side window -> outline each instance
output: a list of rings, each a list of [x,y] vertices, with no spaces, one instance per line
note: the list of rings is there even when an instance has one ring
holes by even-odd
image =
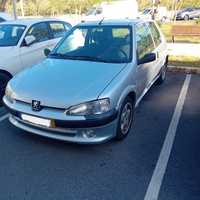
[[[49,38],[49,33],[47,24],[42,22],[43,23],[39,23],[32,26],[28,31],[27,35],[31,35],[35,36],[36,40],[36,42],[42,42],[48,40],[49,40],[50,36]]]
[[[72,28],[71,24],[63,22],[64,26],[66,31],[68,31]]]
[[[64,24],[60,22],[51,22],[49,23],[51,31],[53,35],[53,38],[59,38],[64,36],[66,32],[66,30]]]
[[[147,53],[149,53],[153,52],[154,48],[155,48],[154,45],[151,34],[148,28],[145,24],[140,24],[136,25],[136,37],[137,49],[137,53],[138,59],[142,59]]]
[[[97,8],[96,13],[96,15],[102,14],[103,12],[102,8],[98,7],[100,8]]]
[[[156,47],[160,45],[161,41],[161,36],[159,31],[153,22],[150,22],[149,25],[149,27],[151,31],[153,37]]]
[[[4,22],[6,20],[0,17],[0,22]]]

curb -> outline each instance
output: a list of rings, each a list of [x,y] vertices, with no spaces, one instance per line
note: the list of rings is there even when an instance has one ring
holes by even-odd
[[[175,66],[169,65],[168,67],[168,71],[171,72],[181,72],[189,74],[200,74],[200,68],[194,67],[179,66]]]

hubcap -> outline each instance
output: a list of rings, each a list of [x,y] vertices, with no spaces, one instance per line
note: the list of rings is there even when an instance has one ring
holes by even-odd
[[[123,135],[126,135],[128,132],[131,124],[132,118],[132,107],[131,103],[128,102],[124,107],[122,111],[120,123],[121,124],[120,128],[121,126],[121,131]]]

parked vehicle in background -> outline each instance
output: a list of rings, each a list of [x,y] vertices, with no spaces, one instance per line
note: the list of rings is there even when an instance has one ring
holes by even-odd
[[[145,20],[149,20],[153,18],[153,14],[154,14],[155,20],[160,21],[166,21],[166,20],[168,17],[168,12],[166,7],[157,7],[159,8],[155,8],[154,13],[152,8],[148,8],[144,10],[144,11],[139,14],[139,16],[140,18]]]
[[[8,81],[12,77],[17,73],[27,67],[29,67],[43,60],[45,56],[43,52],[45,48],[53,49],[57,43],[65,34],[65,33],[71,29],[71,24],[58,20],[54,19],[26,19],[22,20],[18,20],[0,23],[0,53],[1,51],[0,60],[0,102],[4,94],[5,88]]]
[[[136,0],[115,0],[117,1],[108,2],[104,2],[96,6],[92,7],[86,15],[83,20],[84,21],[100,20],[104,18],[115,19],[125,18],[129,18],[133,19],[137,17],[138,15],[138,4]]]
[[[3,22],[13,20],[15,19],[10,15],[9,14],[4,12],[0,12],[0,23]]]
[[[33,133],[46,137],[80,143],[97,143],[104,142],[113,138],[120,140],[124,139],[128,134],[131,128],[135,108],[150,88],[155,82],[161,84],[165,79],[168,58],[166,41],[163,35],[159,30],[157,25],[152,21],[137,20],[107,20],[83,23],[76,26],[67,34],[50,54],[46,60],[37,65],[22,72],[11,80],[7,86],[4,102],[11,113],[10,119],[11,123],[20,128]]]
[[[147,8],[145,9],[141,12],[139,13],[139,17],[144,20],[151,20],[152,18],[153,10],[151,8]]]
[[[200,8],[186,8],[184,9],[183,9],[177,12],[176,19],[177,20],[188,20],[196,18],[200,18]]]

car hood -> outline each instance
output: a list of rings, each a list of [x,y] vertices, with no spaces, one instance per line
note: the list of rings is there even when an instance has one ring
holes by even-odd
[[[0,46],[0,56],[1,54],[0,58],[1,60],[6,58],[9,57],[10,57],[11,50],[12,51],[16,49],[16,47],[15,46],[5,47]]]
[[[127,64],[115,64],[96,62],[67,60],[57,59],[47,59],[41,63],[23,71],[10,81],[9,84],[12,89],[17,100],[18,100],[30,103],[32,100],[36,100],[41,101],[41,105],[52,107],[61,108],[66,108],[72,105],[75,105],[80,103],[97,99],[100,94],[106,87],[114,78]]]

